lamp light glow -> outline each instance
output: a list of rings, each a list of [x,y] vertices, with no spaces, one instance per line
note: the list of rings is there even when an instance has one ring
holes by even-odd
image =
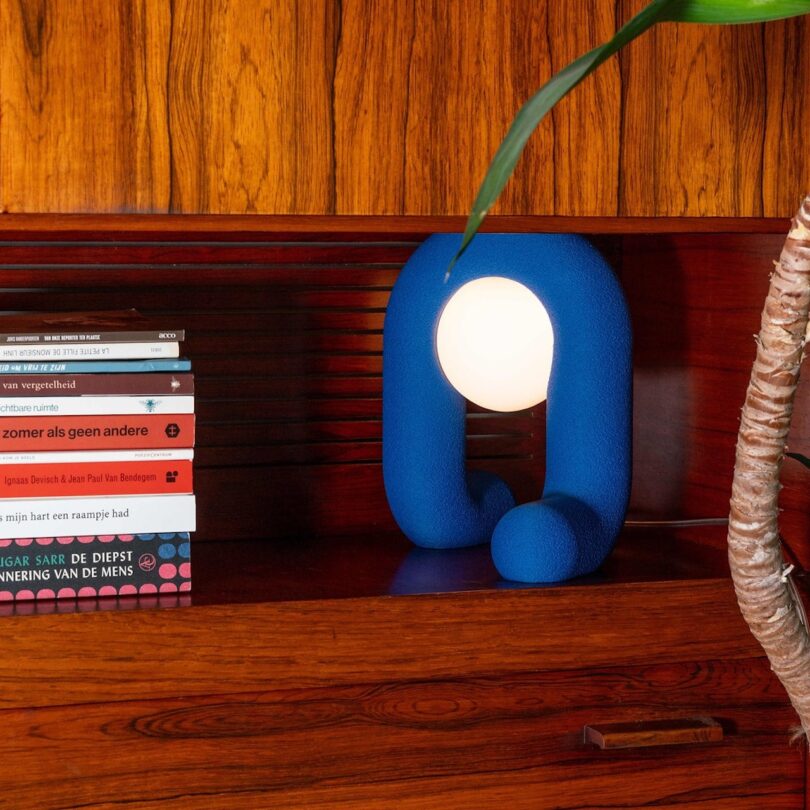
[[[436,349],[442,371],[452,386],[467,399],[482,407],[495,411],[508,412],[524,410],[546,400],[553,358],[554,336],[551,320],[543,303],[528,287],[512,279],[496,276],[486,276],[467,282],[454,293],[442,311],[437,328]]]

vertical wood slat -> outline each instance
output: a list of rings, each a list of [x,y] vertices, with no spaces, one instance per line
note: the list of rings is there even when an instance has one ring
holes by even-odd
[[[803,88],[810,73],[810,28],[806,23],[800,25],[795,21],[785,21],[766,26],[763,35],[767,89],[762,177],[763,181],[763,212],[790,208],[796,210],[810,185],[810,155],[800,142],[801,134],[810,130],[810,106],[802,102]]]
[[[101,0],[64,4],[40,0],[0,4],[0,211],[166,211],[170,202],[169,174],[172,159],[166,117],[167,99],[172,90],[167,80],[172,22],[169,3],[110,4]]]
[[[555,196],[553,210],[568,211],[574,216],[596,215],[603,211],[618,212],[618,178],[620,170],[621,81],[618,60],[612,59],[589,77],[552,111],[554,148],[553,163],[538,167],[539,172],[548,172],[553,164]],[[557,72],[579,56],[606,41],[613,35],[615,27],[615,10],[612,3],[581,4],[549,2],[549,25],[547,33],[553,72]]]
[[[763,151],[768,112],[772,117],[776,111],[767,107],[768,83],[777,84],[783,77],[765,55],[762,27],[671,25],[655,29],[628,47],[621,57],[624,95],[620,212],[632,215],[679,216],[687,212],[701,216],[717,216],[730,209],[756,216],[763,214],[763,163],[779,165],[778,150]],[[626,17],[645,4],[638,0],[627,0],[622,7]],[[797,126],[799,122],[782,121],[786,127]]]
[[[199,27],[190,31],[179,25],[175,33],[188,39],[189,46],[202,48],[199,63],[194,52],[189,55],[188,64],[172,63],[172,69],[181,68],[199,74],[199,84],[171,97],[170,104],[179,106],[185,98],[198,98],[199,112],[190,109],[188,119],[199,137],[199,162],[177,170],[174,183],[185,202],[180,210],[241,211],[247,213],[267,211],[289,211],[297,213],[333,213],[335,188],[332,100],[339,5],[318,0],[284,0],[271,3],[232,3],[221,0],[207,0],[202,13],[185,3],[187,14]]]
[[[0,211],[88,212],[464,214],[493,153],[520,104],[566,61],[609,37],[645,0],[500,1],[375,0],[233,3],[216,0],[60,3],[55,0],[25,0],[0,5]],[[737,27],[663,25],[650,32],[580,85],[533,137],[497,211],[520,214],[664,216],[788,216],[810,180],[810,160],[799,139],[810,123],[809,106],[798,104],[810,57],[805,46],[810,19]]]

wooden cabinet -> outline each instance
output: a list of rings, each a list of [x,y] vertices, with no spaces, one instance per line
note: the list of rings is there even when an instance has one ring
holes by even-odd
[[[789,745],[793,712],[738,612],[726,567],[723,527],[628,526],[605,568],[589,578],[552,587],[523,587],[499,581],[486,548],[436,553],[414,550],[396,530],[385,503],[380,474],[381,327],[387,297],[399,268],[428,232],[459,228],[459,218],[0,217],[0,305],[2,309],[102,309],[132,306],[183,324],[199,383],[197,477],[200,529],[193,542],[193,593],[137,599],[18,604],[0,619],[0,706],[3,721],[1,806],[34,810],[74,807],[279,808],[600,808],[615,807],[802,808],[806,789],[803,748]],[[727,506],[736,424],[768,273],[787,223],[775,220],[662,220],[503,218],[490,221],[490,229],[589,232],[626,284],[636,337],[635,485],[630,517],[637,521],[723,516]],[[506,416],[472,410],[467,418],[470,463],[499,471],[524,499],[537,495],[543,478],[544,418],[542,408]],[[584,742],[583,728],[638,724],[662,743],[671,725],[710,716],[722,730],[723,740],[600,750]],[[784,530],[799,564],[809,556],[803,541],[809,494],[798,473],[787,472]],[[796,447],[807,433],[806,419],[797,417]]]
[[[622,560],[616,561],[615,580],[544,588],[508,589],[494,579],[466,583],[467,590],[431,595],[374,595],[365,563],[395,541],[367,541],[364,555],[350,542],[343,545],[369,595],[346,598],[311,598],[315,590],[330,594],[317,569],[328,553],[309,547],[310,598],[294,599],[259,541],[248,549],[263,580],[230,603],[205,573],[235,565],[227,544],[199,544],[197,582],[189,605],[127,611],[136,604],[69,614],[7,617],[2,623],[4,801],[13,808],[105,807],[123,799],[132,806],[215,807],[497,808],[581,808],[664,806],[699,808],[803,808],[804,750],[788,743],[793,716],[780,688],[739,616],[728,580],[717,577],[622,582]],[[583,744],[583,726],[633,722],[671,722],[709,715],[723,727],[722,742],[606,750]],[[383,576],[376,591],[390,591],[390,580]]]
[[[238,692],[200,698],[144,699],[99,705],[6,712],[7,732],[25,742],[8,759],[18,770],[6,784],[6,797],[12,807],[106,806],[123,797],[136,807],[173,802],[180,807],[468,807],[495,808],[505,799],[517,807],[641,807],[656,803],[682,807],[803,808],[804,768],[802,750],[786,746],[783,723],[790,719],[775,691],[765,699],[756,689],[769,686],[765,664],[748,661],[518,675],[408,683],[396,681],[341,687],[281,689],[268,682],[259,693]],[[582,746],[579,724],[584,719],[636,716],[643,712],[678,716],[706,708],[707,702],[732,730],[721,743],[607,751]],[[238,685],[239,672],[224,670],[221,687]],[[633,707],[616,706],[617,694],[623,694]]]

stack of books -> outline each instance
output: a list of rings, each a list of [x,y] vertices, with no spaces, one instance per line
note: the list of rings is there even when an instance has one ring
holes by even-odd
[[[195,500],[191,483],[195,426],[194,381],[189,360],[179,358],[184,331],[159,328],[133,310],[122,312],[12,315],[0,318],[0,601],[164,593],[190,590],[189,532],[195,529]]]

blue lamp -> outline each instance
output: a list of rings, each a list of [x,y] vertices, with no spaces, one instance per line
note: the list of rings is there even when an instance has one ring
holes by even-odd
[[[427,548],[455,548],[492,541],[493,562],[503,578],[524,582],[555,582],[587,574],[598,568],[612,549],[623,522],[630,491],[632,362],[630,324],[624,297],[615,276],[600,254],[582,237],[554,234],[479,234],[445,282],[445,270],[460,244],[460,235],[435,235],[426,240],[403,268],[391,296],[384,325],[383,410],[383,472],[388,501],[398,525],[416,545]],[[466,399],[498,411],[524,410],[548,398],[546,477],[541,499],[517,506],[508,486],[494,474],[466,469],[465,436]]]

